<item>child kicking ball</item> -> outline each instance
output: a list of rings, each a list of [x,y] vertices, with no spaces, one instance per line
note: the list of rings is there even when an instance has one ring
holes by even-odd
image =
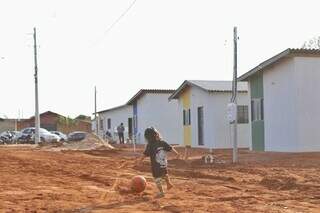
[[[171,146],[166,142],[162,140],[160,134],[155,128],[151,127],[146,129],[144,135],[147,142],[147,145],[144,152],[142,157],[140,158],[140,162],[142,162],[145,157],[150,157],[152,174],[155,180],[156,185],[159,191],[155,198],[159,198],[164,197],[164,193],[162,185],[162,180],[165,180],[167,186],[167,190],[172,189],[173,185],[170,180],[167,170],[167,152],[173,151],[179,158],[179,153]]]

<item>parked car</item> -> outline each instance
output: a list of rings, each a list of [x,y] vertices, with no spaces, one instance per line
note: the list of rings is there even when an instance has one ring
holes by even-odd
[[[64,133],[57,131],[52,131],[50,132],[60,137],[61,139],[59,140],[63,141],[67,141],[68,139],[67,135],[64,134]]]
[[[17,136],[17,140],[20,142],[32,142],[34,143],[35,128],[34,127],[30,127],[22,130],[20,134]],[[45,129],[41,128],[40,129],[39,133],[40,135],[40,140],[43,142],[51,142],[60,141],[61,139],[58,135],[50,133],[50,132]]]
[[[14,141],[18,143],[32,143],[32,138],[34,133],[34,129],[26,128],[22,130],[21,131],[21,132],[17,134],[14,138]]]
[[[16,142],[15,139],[18,134],[20,134],[20,132],[18,131],[10,131],[10,132],[12,136],[11,140],[13,144],[13,142]]]
[[[77,132],[73,132],[68,135],[68,140],[71,141],[80,141],[86,138],[86,134],[88,133],[84,132],[76,131]]]

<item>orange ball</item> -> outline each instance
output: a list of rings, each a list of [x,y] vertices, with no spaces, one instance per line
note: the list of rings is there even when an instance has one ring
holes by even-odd
[[[131,181],[131,190],[136,193],[140,193],[144,191],[146,187],[147,181],[146,183],[146,179],[142,176],[134,176]]]

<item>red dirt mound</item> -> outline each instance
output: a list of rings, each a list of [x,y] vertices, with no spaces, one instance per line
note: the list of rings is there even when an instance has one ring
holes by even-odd
[[[186,160],[178,159],[171,159],[173,160],[168,160],[169,166],[177,167],[179,168],[183,168],[181,167],[185,168],[190,166],[188,162]]]
[[[72,144],[74,150],[56,151],[49,149],[40,149],[32,145],[0,146],[0,212],[88,212],[97,213],[103,212],[118,213],[141,212],[244,212],[253,213],[260,212],[264,213],[281,212],[320,212],[320,166],[320,153],[286,154],[280,153],[258,153],[239,150],[239,164],[230,164],[232,158],[230,150],[215,152],[215,156],[226,161],[226,164],[214,164],[210,166],[193,166],[192,162],[197,159],[201,159],[203,153],[196,149],[187,162],[180,160],[169,160],[169,173],[174,186],[172,190],[167,190],[164,182],[165,197],[160,199],[153,199],[158,190],[151,175],[150,160],[139,162],[136,155],[131,148],[122,148],[116,151],[110,150],[98,150],[99,144],[93,151],[90,143],[79,146]],[[140,194],[135,194],[130,191],[130,181],[132,177],[138,175],[144,176],[148,182],[147,188]],[[142,148],[137,152],[142,153]],[[169,154],[169,159],[174,156]],[[86,149],[82,151],[77,148]]]
[[[292,177],[276,176],[273,176],[269,177],[264,177],[259,183],[269,189],[274,190],[292,190],[297,188],[298,187],[296,178]]]

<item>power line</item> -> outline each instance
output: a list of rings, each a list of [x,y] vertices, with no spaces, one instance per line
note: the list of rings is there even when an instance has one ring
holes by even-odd
[[[126,15],[135,4],[137,1],[138,0],[133,0],[132,2],[124,12],[120,14],[120,16],[105,30],[102,36],[103,37],[108,34],[121,19]],[[97,44],[99,41],[96,42],[96,43]]]
[[[110,31],[111,31],[114,26],[125,16],[134,5],[137,1],[138,0],[134,0],[124,12],[113,22],[107,30],[105,30],[104,35],[105,35]]]

